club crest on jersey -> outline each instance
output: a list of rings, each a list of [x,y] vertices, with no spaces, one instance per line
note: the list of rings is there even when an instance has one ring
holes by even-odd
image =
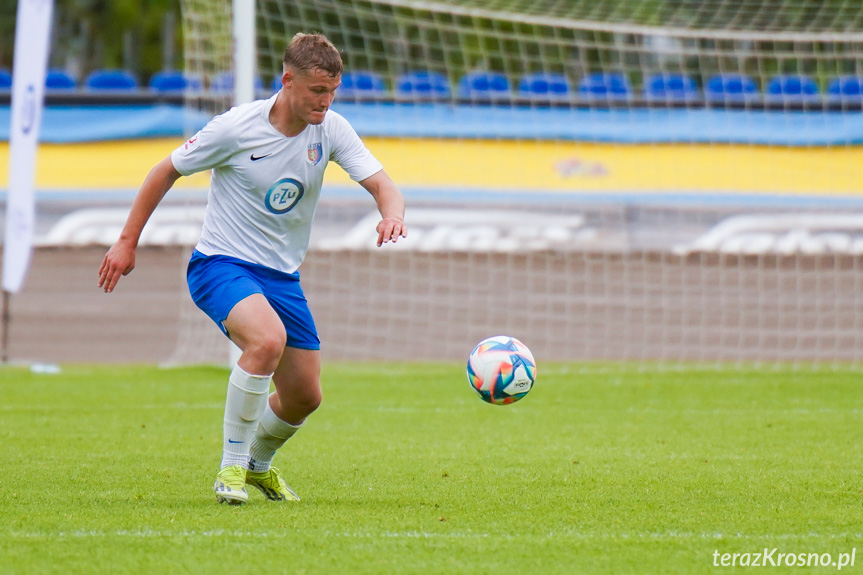
[[[300,200],[304,193],[304,188],[302,184],[296,180],[291,178],[283,178],[274,184],[267,193],[265,200],[266,207],[271,213],[278,214],[283,214],[291,210]]]
[[[321,161],[322,157],[322,143],[316,143],[308,145],[308,155],[307,153],[308,160],[311,165],[317,165]]]

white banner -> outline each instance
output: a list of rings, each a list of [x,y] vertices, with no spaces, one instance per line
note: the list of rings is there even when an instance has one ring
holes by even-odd
[[[6,222],[3,258],[3,289],[13,293],[19,291],[25,279],[31,257],[35,215],[34,186],[36,151],[42,114],[45,78],[50,44],[50,34],[54,0],[19,0],[16,24],[11,111],[9,186],[6,210]]]

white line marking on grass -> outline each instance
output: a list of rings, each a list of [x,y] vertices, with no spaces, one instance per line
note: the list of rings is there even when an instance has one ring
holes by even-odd
[[[475,410],[472,406],[465,405],[463,406],[456,406],[445,408],[436,407],[436,408],[399,406],[379,406],[373,409],[378,412],[401,413],[414,413],[421,412],[425,413],[429,412],[438,413],[457,413]]]
[[[221,410],[224,409],[224,404],[215,403],[199,404],[187,404],[182,402],[173,404],[146,404],[134,406],[123,406],[128,409],[175,409],[182,410],[197,409],[206,410],[217,409]],[[8,404],[0,406],[0,411],[31,411],[35,412],[44,411],[80,411],[80,407],[76,406],[66,406],[54,405],[48,406],[42,405]],[[107,411],[114,411],[118,408],[113,405],[104,405],[100,406],[88,406],[88,411],[100,410]]]
[[[828,408],[810,409],[806,408],[776,409],[764,406],[759,403],[746,408],[742,407],[737,409],[714,408],[696,409],[690,408],[680,409],[670,408],[664,409],[645,407],[630,407],[626,409],[626,413],[641,414],[676,414],[699,415],[722,415],[739,414],[746,411],[755,411],[759,414],[775,415],[788,414],[800,415],[815,414],[833,414],[837,413],[848,414],[856,414],[863,413],[863,409],[859,408],[838,409]],[[609,412],[616,412],[620,410],[605,410]],[[601,410],[591,410],[596,413]]]
[[[511,533],[437,532],[414,531],[354,532],[342,532],[322,531],[318,536],[354,539],[481,539],[487,538],[520,540],[529,539],[551,539],[604,540],[619,539],[657,541],[672,540],[715,540],[724,539],[770,541],[810,539],[863,539],[863,533],[843,533],[825,534],[812,532],[797,534],[755,534],[708,532],[700,533],[669,531],[665,532],[603,533],[579,532],[568,531],[539,534],[521,533],[515,535]],[[238,537],[295,538],[297,534],[290,530],[271,532],[264,532],[220,529],[199,531],[192,530],[174,531],[163,531],[147,529],[110,531],[82,530],[51,532],[11,532],[6,537],[22,539],[70,538],[74,539],[116,537],[143,538],[185,538]]]
[[[143,404],[145,405],[135,406],[142,409],[179,409],[183,410],[190,409],[204,409],[202,410],[217,409],[221,410],[224,409],[224,403],[213,403],[191,404],[180,402],[179,403],[169,404]]]
[[[682,374],[693,373],[725,374],[732,375],[779,373],[798,374],[825,373],[836,373],[859,374],[863,369],[863,365],[851,364],[799,364],[783,363],[771,364],[695,363],[660,363],[634,364],[624,363],[612,365],[570,364],[559,364],[551,363],[542,366],[541,374],[564,375],[568,374],[589,375],[663,374],[668,373]]]

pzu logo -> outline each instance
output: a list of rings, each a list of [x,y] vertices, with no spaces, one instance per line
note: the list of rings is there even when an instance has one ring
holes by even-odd
[[[266,206],[269,211],[275,214],[282,214],[288,212],[297,204],[304,194],[304,188],[302,184],[296,180],[291,178],[285,178],[280,180],[271,187],[266,196],[265,201]]]

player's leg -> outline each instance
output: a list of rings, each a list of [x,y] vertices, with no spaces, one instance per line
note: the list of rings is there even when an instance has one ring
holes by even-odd
[[[241,503],[247,500],[245,485],[250,450],[258,423],[266,407],[271,377],[280,359],[285,343],[285,332],[281,320],[262,294],[255,293],[238,302],[231,310],[223,323],[227,332],[242,351],[242,355],[230,375],[225,407],[223,429],[223,452],[219,475],[215,487],[217,498],[233,503]]]
[[[258,488],[271,500],[300,500],[289,487],[276,469],[270,466],[277,450],[293,436],[307,418],[321,404],[320,371],[320,351],[286,347],[281,360],[273,376],[276,391],[271,395],[259,424],[253,441],[247,482]]]
[[[268,405],[279,419],[292,425],[299,426],[304,422],[306,418],[318,408],[322,400],[322,394],[320,384],[321,358],[319,350],[303,349],[292,347],[286,347],[273,376],[276,391],[270,396]]]
[[[257,424],[266,406],[271,377],[281,359],[287,338],[283,320],[263,294],[269,278],[261,277],[261,267],[227,256],[207,256],[195,250],[190,261],[187,276],[191,296],[197,305],[240,347],[243,352],[229,379],[224,417],[223,451],[221,469],[215,485],[217,499],[239,504],[248,500],[245,485],[249,451]]]
[[[279,360],[275,366],[273,378],[276,388],[266,405],[251,446],[247,483],[259,488],[268,498],[275,500],[294,500],[298,499],[279,475],[279,471],[271,466],[274,453],[295,433],[307,416],[317,408],[321,400],[319,379],[320,371],[320,342],[312,315],[300,284],[298,274],[288,274],[273,270],[261,271],[263,293],[282,323],[285,338]]]
[[[286,331],[280,318],[262,293],[254,293],[238,302],[231,310],[223,324],[231,339],[243,352],[236,364],[249,373],[272,375],[281,362],[286,343]]]

